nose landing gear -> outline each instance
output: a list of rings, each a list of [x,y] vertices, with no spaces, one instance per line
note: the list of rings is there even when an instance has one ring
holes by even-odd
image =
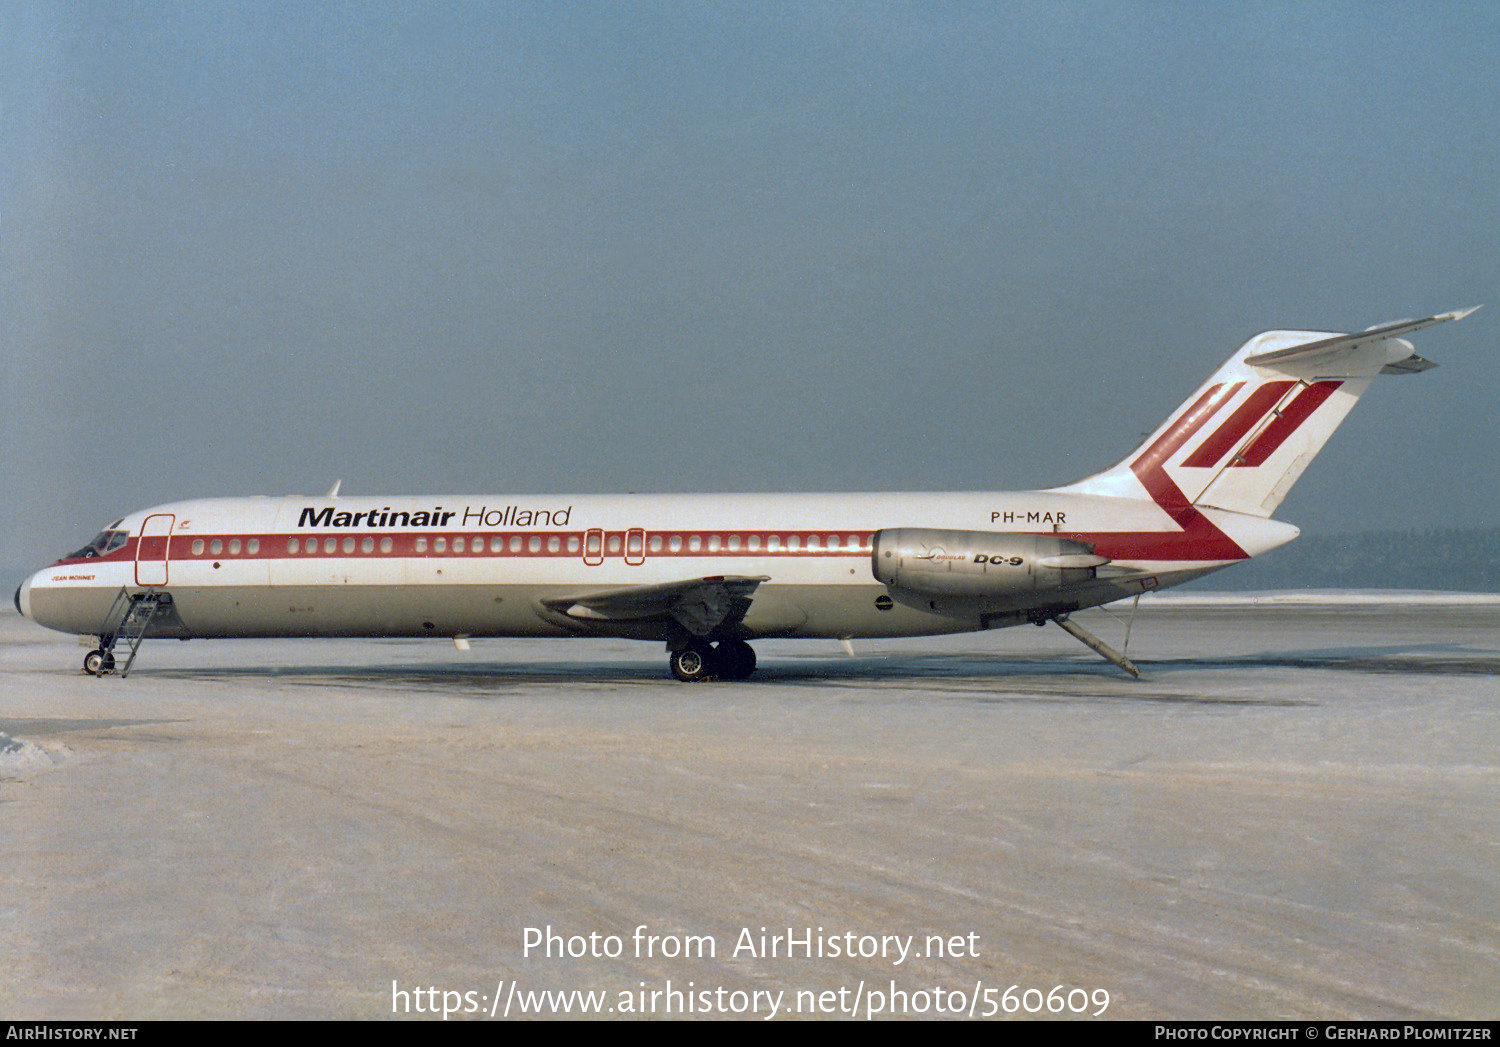
[[[91,651],[84,657],[83,668],[86,673],[96,676],[102,676],[113,672],[115,668],[115,660],[112,653],[108,650],[102,648]]]
[[[122,587],[105,619],[106,629],[102,630],[100,637],[101,646],[84,657],[83,668],[86,673],[97,677],[115,672],[116,664],[113,652],[117,644],[123,641],[130,652],[120,672],[122,678],[127,676],[138,652],[152,625],[159,618],[165,621],[176,615],[171,594],[151,589],[132,595]]]

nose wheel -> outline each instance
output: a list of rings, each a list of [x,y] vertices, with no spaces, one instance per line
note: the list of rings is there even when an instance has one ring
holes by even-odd
[[[86,673],[96,676],[102,676],[113,672],[115,668],[115,660],[111,652],[103,649],[96,649],[88,653],[83,659],[83,668]]]

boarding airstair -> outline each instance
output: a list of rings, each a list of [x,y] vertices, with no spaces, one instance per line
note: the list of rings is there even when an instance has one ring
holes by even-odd
[[[172,594],[152,588],[132,594],[123,586],[114,600],[101,628],[99,648],[90,652],[84,659],[84,670],[92,675],[101,676],[113,673],[116,667],[115,649],[122,641],[130,652],[119,672],[122,678],[126,677],[153,623],[159,620],[175,619]]]

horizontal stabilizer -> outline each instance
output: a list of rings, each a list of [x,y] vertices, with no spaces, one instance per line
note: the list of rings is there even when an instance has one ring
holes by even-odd
[[[1295,362],[1304,362],[1397,337],[1447,321],[1462,319],[1477,310],[1479,305],[1418,320],[1405,320],[1374,327],[1362,332],[1341,334],[1246,357],[1244,363],[1255,366],[1275,366]],[[1423,370],[1436,365],[1423,361],[1427,366],[1414,369]]]

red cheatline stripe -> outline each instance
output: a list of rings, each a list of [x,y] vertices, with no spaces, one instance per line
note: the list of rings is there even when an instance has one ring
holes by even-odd
[[[1208,519],[1182,492],[1159,464],[1149,468],[1138,464],[1132,468],[1152,499],[1182,530],[1178,532],[1153,532],[1112,535],[1096,544],[1096,552],[1112,559],[1149,559],[1188,561],[1243,560],[1248,554]]]
[[[1256,439],[1233,465],[1254,467],[1262,464],[1300,427],[1303,422],[1341,386],[1341,381],[1323,381],[1312,385],[1302,391]]]
[[[1217,465],[1267,412],[1271,410],[1289,388],[1297,383],[1289,380],[1266,383],[1255,389],[1242,405],[1182,463],[1185,467],[1208,468]]]
[[[1130,467],[1138,473],[1144,470],[1153,470],[1160,467],[1227,402],[1232,399],[1243,385],[1242,381],[1225,387],[1222,383],[1209,387]]]
[[[1199,513],[1196,521],[1183,531],[1164,531],[1066,534],[1066,537],[1092,545],[1096,553],[1116,561],[1133,561],[1192,562],[1243,561],[1249,557],[1244,551]]]
[[[403,557],[485,559],[582,557],[587,546],[584,532],[461,532],[435,531],[359,532],[181,533],[172,536],[169,550],[164,541],[140,555],[141,563],[264,560],[391,559]],[[844,529],[837,532],[796,530],[642,531],[642,556],[653,558],[733,557],[868,558],[873,531]],[[62,558],[52,566],[136,561],[139,539],[133,538],[104,557]],[[601,532],[598,550],[589,554],[617,560],[627,544],[624,531]],[[611,550],[607,545],[610,538],[620,539],[619,546]],[[712,537],[719,538],[719,549],[709,549]],[[739,540],[737,549],[728,547],[731,537]],[[521,540],[519,549],[510,548],[513,538]],[[384,550],[381,543],[390,538],[392,549]],[[829,538],[838,538],[837,548],[828,546]],[[290,551],[289,540],[297,541],[297,552]],[[499,550],[491,543],[496,537],[502,541]],[[650,548],[655,539],[662,541],[659,549]],[[692,548],[693,537],[699,538],[699,549]],[[532,538],[538,540],[538,549],[531,549]],[[465,543],[462,550],[455,548],[458,541]],[[368,538],[372,548],[363,548]]]
[[[1177,450],[1212,418],[1215,413],[1235,396],[1245,383],[1241,380],[1226,387],[1221,384],[1211,386],[1142,454],[1129,466],[1154,502],[1182,529],[1178,532],[1138,533],[1103,536],[1096,544],[1096,552],[1114,559],[1149,559],[1187,561],[1241,560],[1248,555],[1192,504],[1166,472],[1165,464]]]

